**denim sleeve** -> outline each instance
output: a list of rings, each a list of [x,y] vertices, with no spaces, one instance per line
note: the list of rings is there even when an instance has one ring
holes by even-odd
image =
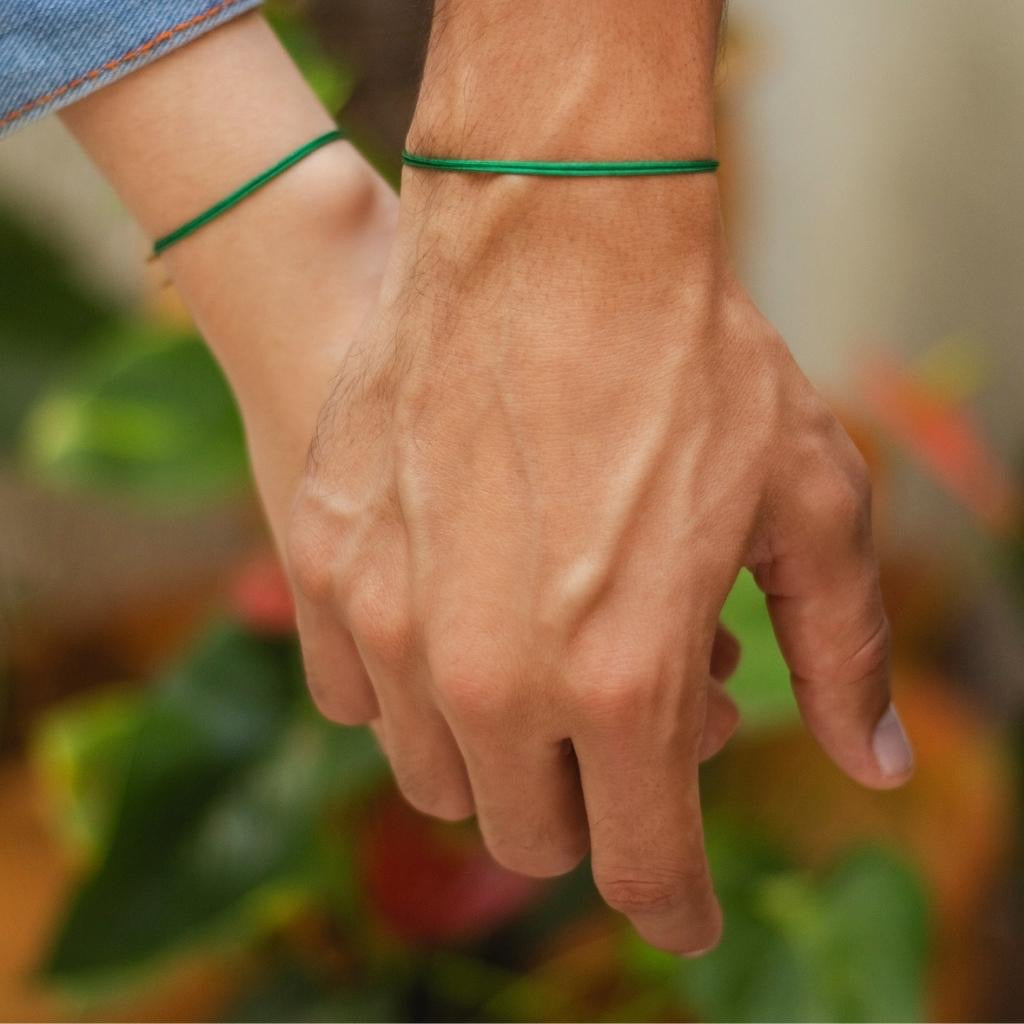
[[[230,19],[259,5],[260,0],[0,0],[0,136],[53,110],[69,104],[148,63]]]

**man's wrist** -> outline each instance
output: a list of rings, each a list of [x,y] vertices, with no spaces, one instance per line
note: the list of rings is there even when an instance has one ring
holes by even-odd
[[[475,324],[469,332],[433,332],[425,343],[450,355],[452,345],[467,342],[493,348],[498,337],[514,335],[523,352],[535,345],[547,350],[549,357],[606,346],[617,349],[622,338],[669,337],[702,306],[712,301],[729,272],[715,176],[567,179],[437,173],[408,168],[403,179],[401,227],[395,249],[395,266],[420,275],[418,307],[431,322]]]
[[[420,96],[408,139],[408,149],[429,155],[544,160],[608,160],[697,158],[714,156],[713,83],[721,0],[698,0],[681,6],[674,0],[592,0],[583,10],[562,0],[526,0],[512,5],[502,0],[438,0]]]

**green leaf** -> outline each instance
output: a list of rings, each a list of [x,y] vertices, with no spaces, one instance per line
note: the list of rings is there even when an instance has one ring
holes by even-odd
[[[346,988],[317,977],[308,970],[295,965],[285,964],[236,1002],[224,1016],[224,1020],[271,1024],[282,1021],[329,1022],[383,1022],[404,1019],[400,996],[393,983],[373,988]]]
[[[47,392],[27,416],[22,447],[27,466],[50,483],[78,487],[100,487],[179,504],[189,499],[225,493],[241,487],[247,478],[244,438],[235,403],[221,373],[205,346],[192,334],[141,323],[123,324],[106,340],[101,353],[71,379]]]
[[[130,764],[130,752],[141,721],[141,695],[133,693],[106,693],[64,703],[44,718],[33,735],[33,757],[45,781],[49,801],[56,811],[57,823],[65,842],[83,853],[90,862],[95,862],[106,850],[115,821],[118,802]]]
[[[130,967],[185,940],[235,902],[259,874],[252,866],[260,861],[259,836],[253,837],[254,856],[246,859],[228,828],[231,813],[223,808],[234,788],[284,734],[297,696],[296,678],[288,653],[225,628],[214,634],[192,658],[165,677],[145,711],[134,740],[116,824],[104,861],[77,892],[49,957],[45,973],[62,981],[87,980],[88,974]],[[242,857],[231,885],[224,881],[225,856],[213,857],[208,865],[196,856],[196,849],[212,850],[211,832]]]
[[[782,727],[795,720],[798,714],[790,683],[789,671],[779,651],[763,595],[750,573],[742,570],[726,602],[722,615],[723,622],[739,639],[743,652],[741,662],[734,676],[728,683],[729,692],[737,702],[741,713],[741,729],[746,730],[761,730]]]
[[[832,968],[832,999],[839,1013],[838,1019],[885,1021],[922,1020],[924,978],[928,948],[928,917],[926,896],[921,882],[907,865],[880,849],[869,848],[851,855],[826,882],[824,892],[831,928],[827,950],[828,965]]]
[[[231,933],[244,936],[323,878],[321,825],[326,809],[360,798],[384,776],[384,761],[368,731],[336,727],[315,712],[303,686],[295,642],[257,639],[230,626],[214,630],[190,658],[167,674],[147,696],[130,736],[116,819],[101,863],[76,891],[43,971],[52,981],[88,996],[132,984],[142,970],[184,947]]]
[[[920,882],[909,868],[884,850],[872,849],[851,854],[823,880],[791,867],[757,840],[736,832],[717,839],[716,879],[727,925],[721,945],[707,957],[682,963],[678,977],[686,1000],[708,1021],[907,1021],[921,1019],[924,965],[927,942],[925,902]],[[742,853],[749,853],[749,869],[741,870]]]
[[[712,819],[707,830],[708,851],[726,923],[722,943],[703,958],[685,961],[653,949],[631,935],[627,940],[627,966],[645,984],[674,988],[684,1003],[708,1022],[807,1021],[911,1021],[921,1019],[928,935],[925,898],[920,881],[906,865],[884,850],[871,848],[850,853],[830,874],[820,878],[795,867],[787,856],[752,833]]]

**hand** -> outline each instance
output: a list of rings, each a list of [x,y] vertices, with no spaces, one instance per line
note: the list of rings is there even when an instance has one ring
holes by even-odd
[[[546,876],[570,869],[590,845],[597,887],[654,945],[690,954],[715,944],[721,925],[702,843],[697,764],[731,729],[735,719],[714,680],[726,641],[715,631],[720,608],[741,566],[750,567],[764,591],[805,721],[839,768],[869,787],[892,787],[908,777],[912,758],[888,699],[888,633],[871,545],[868,477],[858,452],[729,271],[720,235],[715,179],[531,180],[406,172],[399,229],[376,311],[342,363],[334,393],[324,407],[289,528],[288,555],[310,688],[324,713],[344,723],[380,720],[382,739],[403,792],[416,807],[448,819],[475,812],[492,855],[514,870]]]

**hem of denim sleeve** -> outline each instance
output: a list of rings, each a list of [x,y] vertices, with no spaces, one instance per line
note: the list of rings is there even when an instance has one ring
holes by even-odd
[[[263,0],[219,0],[206,10],[184,21],[168,26],[129,50],[106,61],[45,92],[9,111],[0,112],[0,138],[35,120],[72,103],[144,66],[228,21],[259,6]]]

